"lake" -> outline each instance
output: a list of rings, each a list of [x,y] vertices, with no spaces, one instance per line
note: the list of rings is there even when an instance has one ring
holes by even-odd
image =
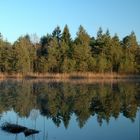
[[[78,81],[70,82],[61,82],[41,80],[5,80],[0,82],[0,127],[6,122],[13,124],[16,124],[27,127],[27,128],[39,130],[39,133],[25,137],[24,133],[15,134],[1,130],[0,131],[0,140],[140,140],[140,114],[139,110],[140,104],[140,81],[114,81],[82,82]]]

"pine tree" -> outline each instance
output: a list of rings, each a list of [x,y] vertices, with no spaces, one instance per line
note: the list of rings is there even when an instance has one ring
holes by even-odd
[[[41,57],[36,58],[34,65],[34,70],[35,72],[44,73],[48,72],[48,67],[47,58],[43,56],[39,56]]]
[[[139,46],[136,51],[135,59],[136,61],[136,72],[139,73],[140,73],[140,46]]]
[[[71,34],[70,34],[68,26],[66,25],[64,28],[63,32],[62,33],[62,39],[60,47],[61,59],[61,71],[64,72],[70,72],[74,71],[75,62],[76,61],[72,60],[72,56],[73,52],[72,43]]]
[[[68,26],[66,24],[62,33],[62,41],[64,41],[70,48],[71,44],[71,37]]]
[[[61,36],[61,30],[59,26],[57,26],[54,30],[52,34],[52,37],[57,39],[57,43],[60,44],[62,34]]]
[[[14,44],[13,46],[14,52],[14,58],[13,62],[14,64],[14,68],[15,72],[17,72],[25,74],[29,72],[30,72],[30,66],[31,68],[30,63],[30,57],[28,49],[26,45],[27,45],[27,43],[25,39],[25,38],[20,37]]]
[[[123,59],[121,63],[120,71],[126,73],[136,73],[137,69],[136,71],[137,64],[136,66],[136,51],[138,47],[138,45],[135,34],[133,31],[129,36],[124,37],[122,42],[123,52]]]
[[[6,41],[5,41],[2,39],[1,38],[0,45],[1,43],[0,48],[0,72],[9,72],[10,70],[10,62],[12,51],[11,44]]]
[[[112,67],[114,72],[118,72],[119,70],[120,65],[122,58],[122,49],[120,41],[118,36],[117,35],[116,33],[115,35],[112,39],[112,48],[111,55],[112,63],[113,67]]]
[[[90,36],[86,33],[85,29],[81,26],[80,25],[78,32],[77,31],[77,36],[74,42],[75,42],[73,46],[73,58],[76,62],[75,69],[77,71],[88,71],[89,66],[87,65],[90,63],[87,63],[91,60],[90,58],[92,57],[91,53],[91,49],[89,45],[90,45]]]
[[[106,57],[102,52],[99,56],[98,54],[97,61],[97,65],[96,63],[97,71],[97,72],[102,73],[106,72],[107,66],[107,61]]]
[[[58,43],[57,38],[53,38],[53,40],[52,40],[49,48],[48,49],[47,64],[48,62],[48,71],[51,72],[60,72],[60,59],[61,61],[60,47]]]
[[[17,72],[25,74],[29,72],[38,72],[42,73],[49,72],[64,72],[62,73],[69,72],[86,72],[88,71],[105,73],[103,72],[131,73],[135,74],[136,73],[140,73],[140,47],[137,40],[135,33],[133,32],[125,37],[120,41],[118,36],[116,35],[112,37],[108,29],[104,34],[101,26],[97,32],[97,38],[93,37],[91,38],[83,27],[84,26],[80,26],[75,39],[73,41],[68,27],[66,24],[61,34],[61,30],[59,26],[56,27],[52,33],[53,34],[48,34],[44,36],[38,42],[31,41],[30,35],[21,36],[12,46],[8,41],[4,40],[2,35],[0,32],[0,72],[7,73],[15,73]]]
[[[48,47],[49,47],[52,40],[52,35],[48,34],[45,36],[41,37],[40,42],[41,47],[40,47],[38,51],[39,51],[39,56],[43,56],[47,57],[48,53]]]

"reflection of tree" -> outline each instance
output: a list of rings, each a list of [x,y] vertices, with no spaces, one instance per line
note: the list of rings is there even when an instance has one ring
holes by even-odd
[[[15,81],[4,81],[0,83],[0,111],[1,113],[8,110],[12,108],[18,113],[20,117],[26,116],[27,117],[32,116],[36,121],[36,113],[38,116],[38,113],[34,112],[34,108],[39,109],[40,113],[48,118],[51,118],[54,123],[59,127],[63,123],[66,129],[68,127],[71,116],[74,113],[76,116],[79,127],[83,127],[84,125],[91,116],[97,116],[97,121],[101,126],[104,119],[108,124],[111,117],[118,118],[120,113],[121,113],[126,117],[134,121],[136,115],[137,109],[140,105],[140,88],[139,83],[128,83],[130,82],[125,83],[123,82],[119,83],[105,84],[106,83],[99,84],[95,83],[91,84],[84,84],[60,83],[51,82],[53,83],[41,82],[23,81],[25,80],[19,82]]]
[[[30,112],[30,111],[33,107],[34,101],[35,101],[35,97],[31,94],[31,84],[27,82],[23,81],[22,82],[6,81],[7,82],[3,81],[5,82],[0,83],[0,97],[1,95],[0,102],[0,109],[2,105],[3,111],[8,110],[10,110],[12,107],[17,113],[18,111],[19,116],[23,117],[24,116],[28,116]]]
[[[122,104],[122,108],[121,112],[122,111],[124,116],[131,119],[133,122],[136,115],[137,108],[139,100],[138,99],[138,103],[136,99],[136,94],[137,90],[134,89],[134,85],[129,84],[129,86],[123,84],[123,87],[121,87],[121,90],[123,94],[122,95],[123,101],[122,99],[123,106]]]

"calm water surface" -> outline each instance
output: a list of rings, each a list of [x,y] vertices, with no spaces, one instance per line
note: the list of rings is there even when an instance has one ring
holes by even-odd
[[[140,82],[110,82],[106,83],[102,82],[94,83],[66,82],[58,82],[36,81],[26,80],[20,81],[12,80],[0,81],[0,127],[6,122],[18,124],[32,129],[36,129],[40,131],[38,134],[31,135],[27,137],[24,136],[24,133],[14,134],[6,132],[0,129],[0,140],[140,140],[140,114],[139,110],[140,102]]]

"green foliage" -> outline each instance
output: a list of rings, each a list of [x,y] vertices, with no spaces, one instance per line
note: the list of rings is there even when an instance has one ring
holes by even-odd
[[[97,72],[101,73],[105,72],[105,71],[107,67],[107,61],[104,55],[102,54],[98,56],[97,61]]]
[[[76,61],[72,59],[68,58],[64,59],[64,61],[62,67],[62,72],[69,73],[75,71],[75,69]]]
[[[24,35],[26,36],[21,37],[12,45],[8,42],[4,40],[2,35],[0,33],[0,72],[7,73],[15,73],[17,72],[25,74],[29,72],[37,72],[41,73],[52,72],[58,73],[81,72],[99,72],[103,73],[106,72],[110,73],[114,72],[119,73],[127,73],[127,74],[131,73],[135,74],[136,73],[140,73],[140,47],[137,40],[135,33],[133,32],[122,39],[122,42],[116,34],[112,37],[108,29],[104,34],[101,26],[97,32],[97,37],[90,37],[82,25],[79,27],[76,38],[73,40],[70,33],[68,26],[66,25],[62,32],[59,26],[56,27],[52,33],[53,34],[48,34],[42,37],[41,38],[39,43],[32,42],[29,35]]]
[[[62,35],[62,41],[64,41],[69,47],[71,44],[71,37],[68,26],[66,25],[64,28]]]
[[[61,39],[61,30],[59,26],[57,26],[52,33],[52,37],[57,39],[58,45],[60,43]]]
[[[116,34],[112,39],[112,46],[111,57],[113,69],[113,71],[118,72],[120,67],[120,65],[122,58],[123,53],[122,50],[121,44],[119,40],[119,38]]]
[[[76,62],[75,69],[77,71],[85,72],[83,71],[89,71],[89,67],[88,65],[90,60],[92,60],[92,58],[91,49],[89,45],[90,45],[90,38],[88,34],[86,33],[85,29],[81,26],[80,25],[79,30],[77,33],[77,36],[74,43],[73,48],[73,58]]]
[[[125,73],[134,73],[138,72],[138,64],[137,61],[138,63],[137,59],[138,61],[137,57],[138,59],[137,51],[139,47],[138,48],[138,44],[136,40],[136,37],[133,31],[129,36],[127,36],[123,39],[122,44],[123,51],[122,60],[120,64],[120,72]]]
[[[10,44],[7,42],[5,42],[1,41],[0,52],[0,72],[9,72],[11,68],[11,67],[10,64],[11,66],[11,61],[10,61],[12,53],[12,49]]]
[[[135,73],[135,69],[136,71],[135,66],[135,59],[133,54],[126,52],[126,54],[122,59],[121,64],[120,62],[120,67],[119,72],[124,73]]]
[[[60,72],[60,61],[61,63],[60,59],[61,61],[61,56],[60,49],[59,45],[57,41],[57,38],[55,38],[51,41],[51,45],[48,49],[48,54],[47,58],[48,62],[47,60],[48,66],[49,73],[50,72]]]
[[[52,41],[52,36],[48,34],[46,35],[48,36],[45,36],[41,37],[40,42],[40,46],[41,46],[38,51],[39,51],[39,54],[37,55],[42,56],[47,56],[48,54],[48,48],[50,45],[51,39]]]
[[[20,38],[15,42],[13,46],[14,52],[14,58],[13,62],[15,66],[15,72],[17,72],[25,74],[29,72],[30,72],[30,57],[28,49],[28,46],[25,45],[28,45],[26,39],[21,37],[22,38]]]
[[[40,56],[42,57],[39,57],[35,60],[34,65],[34,72],[44,73],[48,72],[48,69],[47,60],[44,56]]]
[[[136,61],[136,68],[137,72],[139,72],[140,74],[140,46],[138,49],[137,47],[135,59]]]

